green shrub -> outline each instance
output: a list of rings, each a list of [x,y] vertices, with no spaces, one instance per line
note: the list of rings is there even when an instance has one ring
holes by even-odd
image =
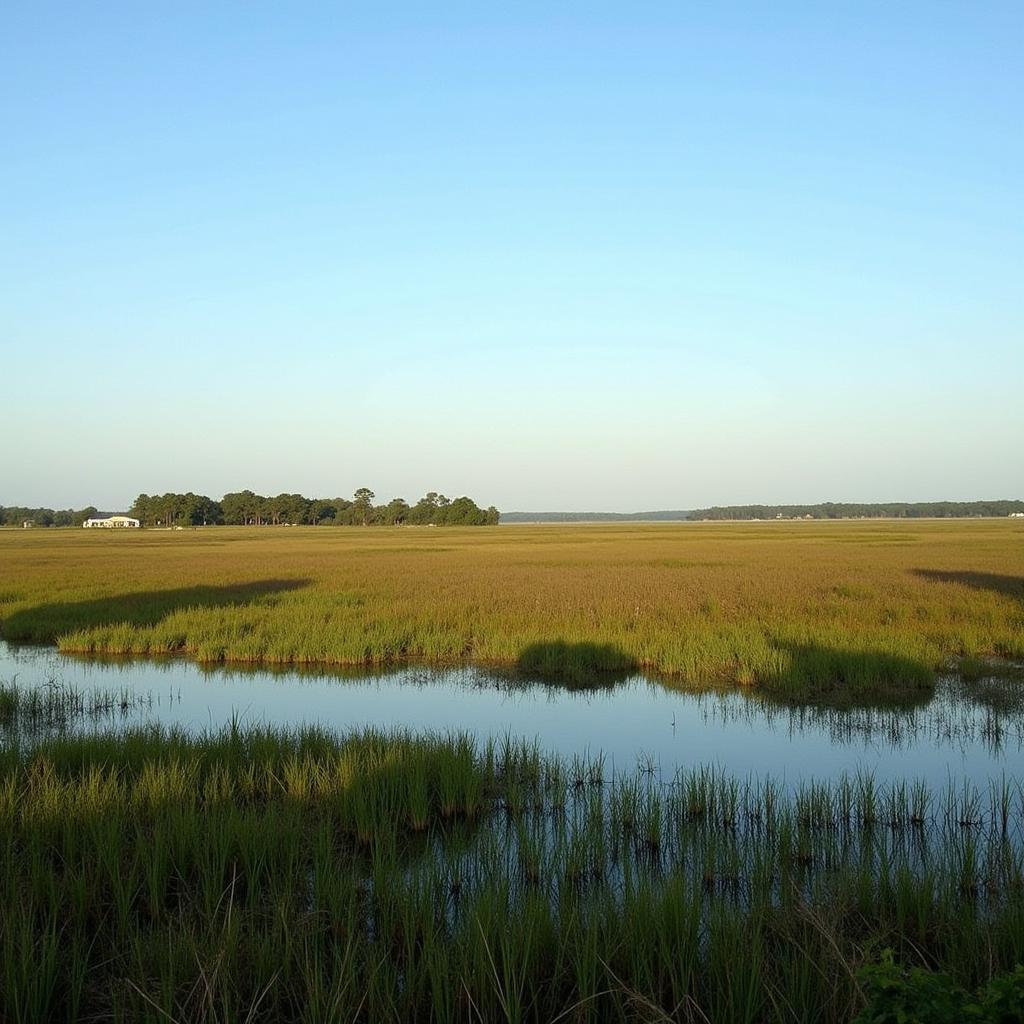
[[[993,977],[985,987],[972,994],[960,986],[945,972],[930,971],[919,967],[905,968],[895,963],[892,949],[886,949],[878,963],[865,966],[858,975],[868,1003],[852,1024],[959,1024],[963,1022],[982,1022],[986,1024],[1016,1024],[1024,1019],[1024,967],[1019,966],[1012,972]]]

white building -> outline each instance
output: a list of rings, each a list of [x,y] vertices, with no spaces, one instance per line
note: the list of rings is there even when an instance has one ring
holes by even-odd
[[[140,520],[122,515],[113,515],[111,516],[86,519],[83,523],[83,528],[140,528]]]

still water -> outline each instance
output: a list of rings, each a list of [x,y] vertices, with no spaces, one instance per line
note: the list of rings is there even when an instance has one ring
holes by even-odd
[[[405,667],[382,672],[275,671],[201,666],[185,660],[103,661],[62,656],[51,647],[12,647],[0,642],[0,680],[28,688],[62,682],[83,690],[112,690],[132,696],[129,709],[114,721],[128,725],[155,723],[195,730],[216,729],[236,718],[244,724],[321,725],[340,731],[368,727],[469,732],[482,740],[508,734],[537,741],[541,749],[563,755],[603,752],[610,769],[632,771],[642,764],[669,778],[679,766],[716,765],[738,775],[772,776],[789,782],[868,770],[879,780],[920,779],[944,786],[950,779],[978,782],[1019,775],[1024,769],[1024,714],[1015,693],[1021,682],[963,684],[952,678],[940,680],[934,699],[913,709],[796,709],[773,704],[741,690],[694,693],[638,674],[592,689],[573,689],[478,668],[432,669]]]

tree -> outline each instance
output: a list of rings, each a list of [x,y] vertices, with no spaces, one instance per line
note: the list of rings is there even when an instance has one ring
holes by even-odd
[[[356,520],[364,526],[368,524],[373,508],[372,502],[375,496],[373,491],[365,487],[355,490],[352,509]]]
[[[144,525],[148,524],[151,520],[152,516],[152,500],[149,495],[145,493],[141,493],[135,500],[128,513],[131,517],[136,518]]]
[[[328,500],[334,510],[333,515],[333,525],[349,525],[353,522],[351,513],[352,503],[350,500],[338,497]]]
[[[317,525],[321,522],[327,520],[333,520],[337,512],[335,505],[324,499],[316,499],[309,502],[307,515],[308,521],[311,525]]]
[[[74,513],[70,525],[80,527],[87,519],[95,517],[98,513],[98,509],[94,506],[87,506],[87,507]]]
[[[446,523],[453,525],[483,525],[485,521],[485,514],[472,499],[462,496],[452,501],[446,510]]]
[[[387,525],[399,525],[405,522],[410,510],[408,503],[403,498],[395,498],[384,507],[382,518]]]
[[[446,525],[450,520],[450,511],[451,501],[443,494],[438,494],[435,502],[436,508],[432,520],[436,525]]]
[[[261,513],[261,507],[264,499],[248,489],[240,492],[232,492],[224,495],[220,503],[223,509],[225,522],[232,525],[245,525],[256,523]]]
[[[416,525],[426,525],[432,523],[436,514],[438,497],[436,492],[430,492],[420,499],[410,511],[406,521]]]

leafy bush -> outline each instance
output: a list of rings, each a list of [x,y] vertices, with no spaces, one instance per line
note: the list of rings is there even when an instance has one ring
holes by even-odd
[[[982,1022],[986,1024],[1012,1024],[1024,1020],[1024,966],[1018,965],[1015,971],[994,977],[975,994],[960,987],[947,973],[930,971],[919,967],[906,969],[895,963],[891,948],[883,952],[880,962],[864,967],[858,975],[868,1002],[852,1024],[958,1024],[962,1022]]]

